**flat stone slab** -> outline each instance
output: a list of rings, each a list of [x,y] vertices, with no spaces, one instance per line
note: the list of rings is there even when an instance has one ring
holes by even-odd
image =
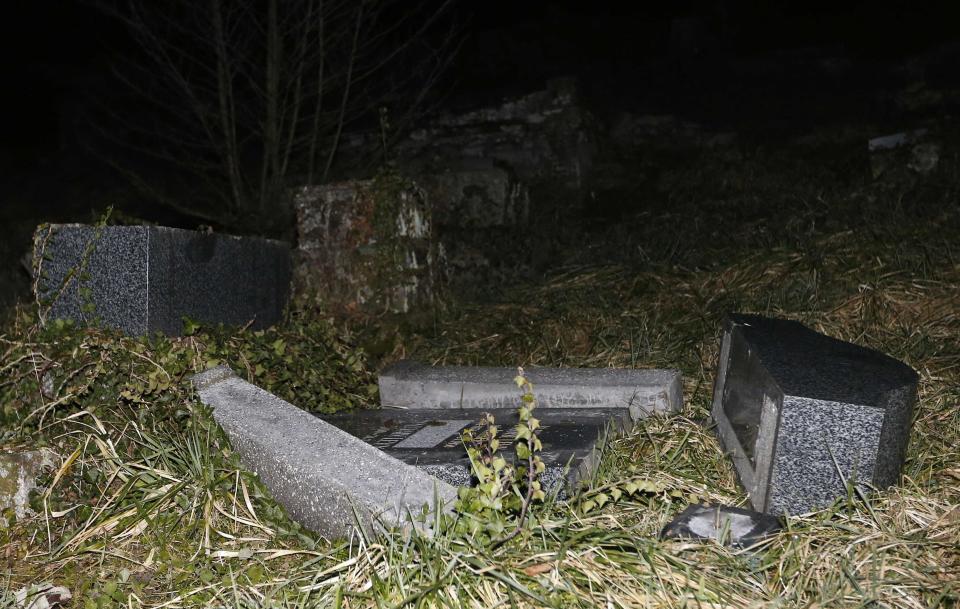
[[[421,526],[416,517],[425,511],[450,510],[456,495],[455,488],[328,423],[237,377],[229,368],[220,367],[195,376],[193,380],[202,402],[213,408],[213,417],[227,434],[245,466],[257,474],[290,517],[311,529],[332,538],[346,536],[359,525],[372,530],[408,525]]]
[[[730,546],[745,547],[751,546],[782,529],[782,524],[778,518],[770,515],[740,508],[724,506],[690,505],[664,527],[659,536],[663,539],[672,538],[702,540],[714,540]]]
[[[634,421],[652,414],[678,411],[682,405],[682,385],[679,371],[650,369],[528,368],[524,372],[534,387],[534,394],[540,408],[627,408]],[[479,409],[516,408],[519,403],[520,394],[513,380],[516,375],[516,368],[453,366],[428,366],[407,359],[384,368],[379,377],[381,405],[386,408],[421,409]]]
[[[492,413],[498,426],[499,452],[509,461],[513,461],[517,416],[516,408],[503,409],[463,409],[369,410],[321,416],[327,421],[407,464],[415,466],[454,486],[468,486],[471,482],[471,466],[461,439],[463,430],[471,429],[477,438],[484,430],[479,423],[484,413]],[[546,468],[540,479],[544,490],[549,493],[556,490],[561,498],[574,491],[580,482],[591,478],[598,465],[603,444],[610,437],[630,426],[629,412],[624,408],[552,409],[538,407],[533,414],[541,423],[542,459]]]
[[[37,298],[42,303],[52,300],[48,315],[53,319],[64,318],[87,324],[97,321],[133,336],[162,332],[168,335],[180,335],[183,330],[183,316],[207,324],[243,325],[251,322],[254,328],[266,327],[280,321],[290,288],[291,266],[289,245],[283,242],[253,237],[238,237],[155,226],[114,226],[100,227],[73,224],[41,226],[35,236],[38,251],[33,253],[40,275]]]
[[[917,373],[901,362],[879,352],[819,334],[797,322],[734,313],[725,323],[711,413],[723,448],[731,454],[738,475],[755,510],[775,514],[797,514],[825,507],[847,494],[848,482],[862,489],[884,488],[897,482],[907,446],[918,381]]]

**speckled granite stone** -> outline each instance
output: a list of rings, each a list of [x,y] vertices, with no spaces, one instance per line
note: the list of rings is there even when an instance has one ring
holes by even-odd
[[[637,420],[652,414],[678,411],[682,405],[682,385],[679,372],[675,370],[637,369],[537,368],[526,369],[526,375],[534,386],[534,393],[541,408],[628,408],[633,419]],[[431,409],[516,408],[519,392],[512,379],[516,376],[516,368],[453,366],[427,366],[414,361],[404,360],[385,368],[379,375],[381,403],[385,408]]]
[[[780,530],[782,525],[778,518],[770,515],[734,507],[722,506],[692,505],[686,508],[664,527],[659,536],[664,539],[671,538],[705,540],[712,539],[731,546],[742,547],[752,546]]]
[[[213,409],[213,417],[226,433],[245,466],[258,475],[274,497],[294,520],[315,531],[332,538],[348,536],[358,524],[369,531],[411,525],[429,528],[429,518],[423,524],[415,519],[426,506],[428,514],[436,509],[449,510],[457,494],[454,488],[413,466],[406,464],[328,423],[235,376],[229,368],[219,367],[193,377],[193,382],[202,401]]]
[[[113,226],[100,229],[85,225],[51,225],[39,229],[36,242],[43,247],[38,297],[43,301],[55,297],[50,310],[50,317],[72,319],[82,323],[99,322],[134,336],[160,331],[171,336],[181,334],[184,316],[206,324],[244,325],[252,320],[255,328],[266,327],[280,320],[289,289],[291,271],[289,246],[282,242],[266,239],[212,234],[155,226]]]
[[[492,413],[499,429],[500,453],[510,461],[514,455],[513,443],[517,418],[516,408],[497,409],[466,409],[453,411],[449,409],[367,410],[320,417],[407,464],[417,466],[453,486],[468,486],[471,482],[471,467],[460,437],[464,429],[471,428],[475,435],[484,432],[479,422],[484,413]],[[580,482],[589,480],[595,473],[605,441],[630,427],[629,412],[624,408],[537,408],[534,415],[541,423],[540,437],[543,449],[540,455],[546,469],[541,475],[542,488],[549,493],[555,491],[561,499],[576,490]]]
[[[734,313],[726,321],[714,391],[712,413],[722,445],[729,453],[754,508],[762,512],[798,514],[826,506],[847,493],[847,481],[864,490],[887,487],[897,482],[906,450],[918,379],[917,373],[903,363],[874,350],[828,337],[795,322]]]

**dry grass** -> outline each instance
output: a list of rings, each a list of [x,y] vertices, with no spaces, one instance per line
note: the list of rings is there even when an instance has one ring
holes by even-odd
[[[688,168],[672,178],[674,210],[645,215],[629,227],[643,259],[569,268],[541,280],[503,288],[493,305],[454,304],[439,316],[429,332],[407,337],[391,357],[412,356],[435,363],[568,366],[679,367],[685,376],[685,406],[681,414],[649,420],[609,448],[593,487],[597,488],[628,478],[649,481],[656,490],[617,501],[584,515],[573,505],[551,505],[538,512],[528,535],[491,553],[459,536],[355,538],[336,545],[297,529],[281,516],[258,484],[220,454],[226,449],[199,428],[189,432],[135,427],[98,429],[91,418],[77,417],[60,442],[79,449],[74,466],[95,467],[121,481],[96,502],[100,512],[81,528],[58,534],[59,519],[51,514],[18,525],[3,538],[10,589],[42,579],[80,586],[82,602],[101,606],[464,607],[947,607],[960,602],[960,271],[959,163],[955,156],[924,183],[841,182],[799,165],[777,175],[777,166],[723,169],[737,174],[739,184],[719,202],[696,199],[700,187],[720,181],[716,168]],[[744,505],[745,497],[707,422],[722,316],[733,309],[797,319],[835,337],[874,347],[906,361],[921,373],[920,391],[902,484],[862,498],[850,497],[824,510],[791,519],[788,528],[756,550],[735,550],[715,544],[657,540],[658,530],[692,500]],[[131,457],[116,447],[140,445]]]

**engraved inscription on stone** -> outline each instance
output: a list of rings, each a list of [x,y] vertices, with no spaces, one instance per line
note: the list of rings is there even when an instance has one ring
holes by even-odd
[[[417,431],[423,424],[419,422],[414,422],[402,425],[388,432],[386,435],[380,436],[381,430],[369,435],[363,437],[362,439],[378,448],[383,449],[391,447],[395,444]]]
[[[439,446],[447,439],[472,423],[471,419],[463,420],[445,420],[431,421],[410,436],[395,444],[393,448],[420,449],[433,448]]]
[[[516,426],[510,426],[507,430],[497,437],[499,444],[499,449],[501,450],[510,448],[516,437],[517,430]],[[479,423],[474,423],[471,427],[470,431],[474,438],[480,438],[485,436],[486,425]],[[451,438],[444,443],[442,447],[447,449],[460,447],[462,443],[459,433],[457,436]],[[549,426],[541,423],[540,428],[541,435]]]
[[[499,451],[507,461],[514,461],[513,447],[517,434],[517,414],[515,408],[491,409],[443,409],[367,410],[322,416],[322,418],[407,464],[414,465],[451,484],[463,486],[471,483],[472,475],[469,459],[460,436],[468,428],[476,440],[482,440],[487,428],[482,422],[487,414],[494,416],[498,429]],[[630,424],[630,416],[628,408],[558,409],[543,408],[536,411],[540,424],[545,469],[542,480],[543,488],[549,493],[559,485],[572,490],[584,476],[590,476],[598,464],[598,451],[609,433],[619,433]]]

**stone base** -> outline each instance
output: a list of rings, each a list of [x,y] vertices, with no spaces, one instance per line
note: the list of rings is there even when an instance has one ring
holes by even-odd
[[[160,331],[171,336],[182,334],[184,316],[204,324],[251,325],[255,328],[267,327],[281,320],[289,291],[291,274],[289,246],[283,242],[251,237],[238,237],[154,226],[126,226],[50,225],[37,229],[34,259],[40,275],[37,297],[42,306],[49,306],[48,317],[70,319],[84,324],[101,323],[135,337]]]

